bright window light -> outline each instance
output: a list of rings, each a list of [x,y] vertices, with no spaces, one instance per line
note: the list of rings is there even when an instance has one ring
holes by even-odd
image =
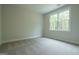
[[[54,14],[50,15],[49,23],[51,24],[49,24],[50,30],[57,31],[69,31],[70,27],[69,29],[69,9],[65,9],[64,11],[58,12]]]

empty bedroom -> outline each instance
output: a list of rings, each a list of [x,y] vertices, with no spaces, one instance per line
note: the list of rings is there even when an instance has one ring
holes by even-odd
[[[79,5],[77,4],[0,4],[0,55],[79,55]]]

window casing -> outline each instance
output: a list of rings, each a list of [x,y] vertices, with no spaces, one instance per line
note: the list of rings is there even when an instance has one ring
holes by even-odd
[[[70,16],[69,18],[70,14],[70,11],[68,7],[67,9],[63,9],[65,10],[58,12],[53,13],[55,14],[50,15],[49,20],[49,26],[50,28],[49,29],[53,31],[69,31],[70,30],[69,26],[69,22]]]

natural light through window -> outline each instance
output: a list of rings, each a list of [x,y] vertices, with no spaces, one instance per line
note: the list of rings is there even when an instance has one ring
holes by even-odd
[[[49,18],[50,22],[50,30],[57,31],[69,31],[69,9],[66,9],[66,10],[59,12],[58,12],[54,14],[50,15],[50,20]]]

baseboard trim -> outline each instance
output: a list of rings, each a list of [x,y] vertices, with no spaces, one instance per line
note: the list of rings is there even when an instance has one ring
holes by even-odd
[[[12,42],[22,40],[28,39],[37,38],[41,37],[41,35],[36,35],[38,36],[26,37],[26,38],[14,39],[6,41],[3,41],[2,44]]]
[[[74,45],[79,46],[79,44],[75,43],[62,40],[53,38],[48,37],[44,36],[42,37],[44,37],[52,39],[63,42]]]

